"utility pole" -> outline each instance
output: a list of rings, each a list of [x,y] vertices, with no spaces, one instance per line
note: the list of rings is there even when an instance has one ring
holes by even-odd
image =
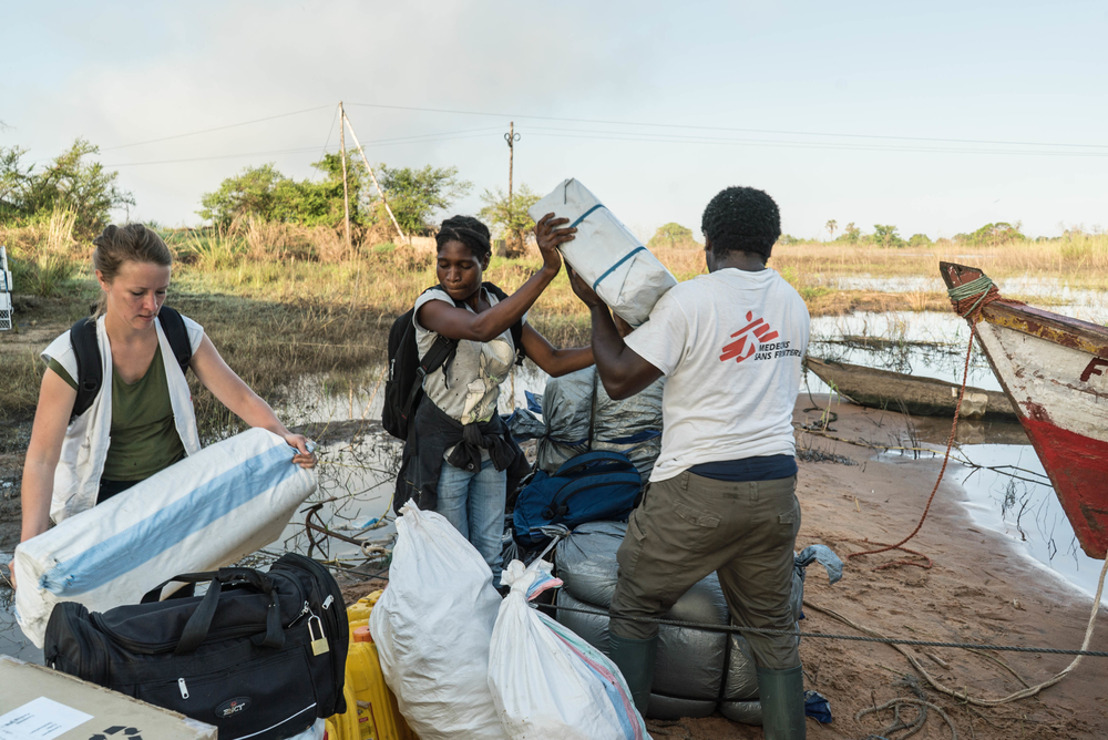
[[[514,143],[520,139],[520,135],[514,132],[514,121],[510,123],[509,132],[504,135],[506,141],[509,148],[509,168],[508,191],[508,224],[512,225],[513,215],[512,205],[513,201],[513,178],[514,156]],[[518,232],[513,230],[515,237],[514,241],[520,251],[522,251],[522,237]]]
[[[377,179],[374,171],[368,160],[353,128],[348,119],[344,115],[344,122],[349,129],[355,144],[381,197],[382,201],[389,216],[401,239],[407,238],[396,220],[394,215],[388,204],[386,196]]]
[[[339,104],[340,122],[340,153],[342,166],[344,197],[344,211],[345,239],[348,252],[351,247],[350,220],[349,197],[348,192],[346,155],[345,140],[345,114],[342,100]]]

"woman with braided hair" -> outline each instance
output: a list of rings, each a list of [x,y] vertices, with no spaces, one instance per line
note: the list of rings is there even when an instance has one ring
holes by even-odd
[[[457,341],[455,355],[423,380],[424,396],[413,416],[397,482],[394,510],[410,499],[445,516],[478,550],[493,571],[494,585],[499,583],[507,483],[526,470],[526,463],[497,412],[500,384],[506,379],[517,353],[521,352],[554,378],[593,364],[592,347],[556,349],[525,320],[527,311],[560,270],[561,258],[556,246],[573,239],[576,229],[563,227],[567,220],[547,213],[536,225],[534,231],[544,266],[509,296],[482,278],[492,256],[489,228],[473,217],[455,216],[444,221],[436,237],[438,285],[424,292],[416,301],[413,317],[419,354],[423,358],[439,335]]]

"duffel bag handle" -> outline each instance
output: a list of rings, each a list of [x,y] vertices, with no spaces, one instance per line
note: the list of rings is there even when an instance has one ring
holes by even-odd
[[[185,625],[174,653],[179,655],[194,652],[207,637],[217,607],[223,584],[245,583],[257,591],[264,593],[270,598],[267,607],[265,637],[260,644],[268,647],[279,648],[283,646],[284,639],[277,596],[272,582],[266,574],[251,568],[237,567],[226,567],[215,571],[181,574],[166,580],[145,594],[141,603],[149,603],[158,600],[162,589],[171,582],[194,583],[211,582],[207,592]]]
[[[214,574],[207,592],[186,624],[183,630],[174,653],[178,655],[190,653],[196,650],[207,637],[218,603],[223,584],[246,583],[255,589],[268,595],[269,599],[266,612],[266,630],[264,639],[258,645],[279,649],[284,645],[285,635],[281,624],[280,611],[275,590],[272,581],[264,574],[252,568],[229,567],[222,568]]]
[[[269,594],[273,589],[272,583],[266,574],[251,568],[241,567],[225,567],[215,571],[211,571],[179,574],[162,582],[147,592],[142,598],[140,603],[151,603],[161,600],[161,591],[170,583],[196,584],[211,581],[218,581],[225,583],[244,582],[259,591]]]

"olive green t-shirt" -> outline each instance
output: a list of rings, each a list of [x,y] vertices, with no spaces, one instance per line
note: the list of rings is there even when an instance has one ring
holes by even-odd
[[[126,384],[113,369],[112,376],[112,419],[109,446],[102,475],[103,479],[117,481],[141,481],[185,457],[185,450],[175,427],[164,364],[159,346],[145,375],[134,383]],[[77,384],[59,363],[51,359],[47,365],[76,390]]]

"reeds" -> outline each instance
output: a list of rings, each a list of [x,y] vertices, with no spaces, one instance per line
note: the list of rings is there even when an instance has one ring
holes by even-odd
[[[404,244],[346,244],[342,231],[244,220],[226,229],[180,230],[163,234],[177,256],[168,303],[202,323],[227,362],[268,401],[279,402],[300,376],[321,376],[328,387],[340,393],[377,382],[391,320],[410,307],[420,292],[436,282],[433,251]],[[1074,288],[1108,289],[1108,235],[1072,230],[1056,239],[974,247],[941,240],[931,245],[896,249],[838,242],[777,245],[770,263],[801,293],[813,315],[866,310],[949,310],[949,302],[936,265],[943,259],[979,266],[994,278],[1028,275],[1056,278]],[[18,293],[54,296],[41,310],[50,310],[59,331],[84,312],[96,290],[88,262],[88,247],[73,241],[73,216],[61,212],[20,228],[0,228],[0,241],[8,245]],[[531,323],[556,346],[576,346],[589,341],[589,315],[572,291],[563,270],[535,304],[529,315]],[[32,415],[41,367],[32,351],[25,360],[4,364],[13,371],[0,376],[0,419],[27,420]],[[915,290],[907,294],[837,289],[838,277],[893,277],[933,276],[934,290]],[[519,258],[494,257],[485,277],[511,292],[542,266],[534,245]],[[703,250],[695,247],[661,247],[653,251],[680,281],[705,272]],[[206,431],[234,426],[218,403],[197,386],[194,393]]]
[[[20,229],[0,229],[0,242],[7,246],[9,254],[9,265],[13,275],[13,282],[17,291],[41,297],[53,297],[63,293],[69,281],[87,266],[81,245],[74,240],[76,213],[59,208],[42,217],[34,219]]]

